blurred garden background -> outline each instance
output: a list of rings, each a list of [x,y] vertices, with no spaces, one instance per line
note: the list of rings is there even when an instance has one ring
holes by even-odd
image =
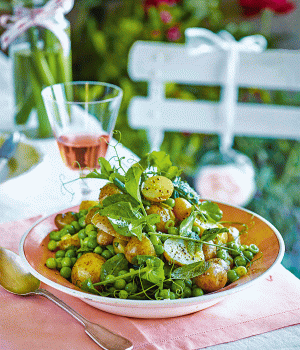
[[[237,39],[253,34],[262,34],[268,39],[268,48],[278,48],[299,49],[299,7],[296,0],[292,2],[285,0],[263,0],[144,0],[75,0],[74,7],[67,17],[71,25],[72,60],[73,80],[95,80],[113,83],[123,88],[124,97],[116,128],[122,135],[122,143],[139,156],[149,151],[146,132],[142,130],[131,130],[127,120],[127,109],[130,99],[134,96],[147,94],[147,83],[137,83],[130,80],[127,70],[128,56],[129,49],[136,40],[145,40],[184,43],[184,30],[190,27],[204,27],[216,32],[224,29],[228,31]],[[300,145],[299,140],[273,139],[242,137],[235,137],[234,148],[247,155],[253,161],[256,171],[257,192],[247,207],[270,221],[281,233],[285,241],[287,253],[283,261],[284,266],[300,278]],[[191,181],[197,170],[201,157],[206,151],[218,148],[218,137],[214,135],[175,133],[168,132],[165,136],[162,149],[170,154],[171,160],[183,169],[186,180]],[[239,89],[239,99],[245,102],[300,105],[300,92],[262,91],[254,87],[250,89]],[[167,89],[168,97],[183,99],[193,99],[218,100],[220,96],[220,86],[200,87],[179,86],[170,82]],[[10,12],[10,1],[1,0],[2,12]]]

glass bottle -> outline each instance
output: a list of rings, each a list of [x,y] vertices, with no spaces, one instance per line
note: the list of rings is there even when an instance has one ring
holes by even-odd
[[[9,47],[9,54],[12,59],[13,65],[14,98],[15,102],[15,123],[18,129],[23,132],[29,137],[38,138],[46,138],[52,136],[52,132],[41,95],[41,90],[47,86],[72,80],[71,54],[70,50],[66,51],[62,46],[61,42],[53,32],[41,26],[31,26],[11,43]],[[13,0],[14,15],[16,16],[26,10],[41,10],[43,6],[47,3],[47,0]],[[54,24],[67,33],[68,47],[70,47],[70,25],[64,16],[63,11],[56,11],[53,15]]]

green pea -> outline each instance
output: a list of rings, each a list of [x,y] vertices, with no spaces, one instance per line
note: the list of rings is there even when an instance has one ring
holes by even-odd
[[[94,230],[92,230],[87,233],[87,234],[89,238],[97,238],[97,232]]]
[[[121,290],[125,288],[126,284],[126,281],[123,279],[118,279],[120,280],[116,280],[114,283],[114,287],[118,290]]]
[[[159,297],[162,299],[170,299],[170,290],[168,289],[162,289],[159,293]]]
[[[85,217],[83,216],[79,218],[78,223],[81,228],[84,228],[86,225],[85,221]]]
[[[70,224],[74,227],[76,233],[77,232],[81,229],[81,228],[78,222],[79,221],[74,221]]]
[[[253,254],[254,255],[258,253],[259,251],[259,247],[258,249],[257,245],[253,244],[250,244],[249,249]]]
[[[227,247],[235,250],[239,250],[240,249],[240,245],[234,241],[229,242],[227,243]]]
[[[193,282],[192,284],[192,280],[190,279],[185,279],[184,282],[185,282],[185,286],[190,287],[191,289]]]
[[[77,254],[77,259],[79,259],[83,254],[84,253],[80,252]]]
[[[159,244],[160,245],[155,244],[154,246],[153,244],[156,253],[158,256],[162,254],[163,254],[164,250],[164,249],[163,245]]]
[[[159,237],[153,234],[151,235],[150,236],[150,241],[151,241],[153,245],[157,245],[161,244],[161,241]]]
[[[59,241],[61,238],[61,232],[59,231],[51,231],[49,235],[50,240]]]
[[[89,224],[85,227],[85,231],[88,235],[88,231],[89,232],[94,230],[94,225],[93,224]]]
[[[239,279],[239,277],[235,270],[229,270],[227,273],[227,277],[230,282],[233,282]]]
[[[122,299],[127,299],[128,297],[128,292],[124,290],[120,290],[119,294],[119,298]]]
[[[66,257],[72,258],[76,256],[76,254],[75,250],[71,249],[68,249],[65,254],[65,258]]]
[[[65,255],[65,251],[63,250],[58,250],[55,254],[55,258],[63,258]]]
[[[77,260],[77,258],[75,257],[71,257],[72,267],[73,267]]]
[[[101,255],[101,256],[107,260],[111,258],[113,256],[111,252],[107,249],[105,249],[105,251],[104,249]]]
[[[223,249],[221,249],[217,251],[216,257],[221,259],[226,260],[228,258],[228,254],[227,250]]]
[[[244,266],[239,266],[235,268],[235,270],[238,276],[241,277],[247,274],[247,268]]]
[[[94,250],[94,253],[96,253],[100,255],[102,254],[103,250],[103,248],[102,247],[98,245]]]
[[[195,297],[201,296],[205,294],[204,293],[202,289],[198,287],[194,287],[192,290],[192,296]]]
[[[192,292],[191,288],[186,286],[183,290],[183,296],[184,298],[188,298],[191,297],[192,293]]]
[[[56,267],[59,271],[62,267],[62,263],[61,263],[63,258],[59,257],[61,258],[57,258],[55,259],[56,261]]]
[[[169,295],[171,300],[177,299],[176,298],[176,294],[173,292],[171,290]]]
[[[50,240],[48,244],[48,248],[50,251],[54,251],[57,247],[57,244],[55,240]]]
[[[72,265],[72,263],[71,258],[67,257],[63,257],[61,263],[62,267],[71,267]]]
[[[46,266],[51,269],[56,269],[57,265],[55,258],[48,258],[46,262]]]
[[[175,200],[173,198],[169,198],[162,203],[165,204],[173,208],[175,205]]]
[[[97,246],[98,245],[97,240],[96,238],[88,238],[87,245],[87,247],[91,249],[95,249]]]
[[[132,282],[128,282],[130,283],[127,283],[124,289],[130,294],[132,294],[136,293],[137,289],[137,287],[136,283]]]
[[[245,250],[243,253],[246,259],[248,259],[250,262],[253,258],[253,253],[249,250]]]
[[[171,291],[178,295],[182,295],[183,292],[185,287],[186,287],[184,280],[177,280],[173,281],[173,282],[171,286]]]
[[[242,250],[240,251],[244,251],[250,248],[249,247],[248,245],[247,245],[241,245],[240,249]]]
[[[113,281],[115,278],[115,276],[109,274],[109,276],[108,274],[105,278],[105,281]]]
[[[66,266],[65,266],[61,268],[60,271],[60,275],[65,278],[68,279],[70,278],[71,274],[71,268]]]
[[[78,238],[84,240],[87,236],[87,234],[86,234],[84,229],[81,229],[78,233]]]
[[[237,266],[246,266],[247,262],[247,260],[242,256],[238,256],[234,258],[234,264]]]
[[[65,230],[72,235],[75,233],[75,228],[70,224],[69,224],[65,226]]]
[[[236,249],[238,250],[230,250],[230,254],[233,258],[234,257],[240,256],[241,252],[240,249]]]

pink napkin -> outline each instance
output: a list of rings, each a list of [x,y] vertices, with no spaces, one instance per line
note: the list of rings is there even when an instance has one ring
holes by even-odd
[[[221,302],[207,309],[190,315],[166,319],[135,319],[112,315],[89,306],[80,300],[57,291],[50,287],[42,285],[47,289],[70,305],[88,319],[104,326],[128,338],[133,342],[135,350],[152,350],[156,349],[169,350],[186,350],[199,349],[218,344],[229,342],[300,323],[300,281],[281,265],[256,285],[228,297]],[[82,325],[61,309],[46,299],[40,296],[24,297],[15,296],[0,288],[0,348],[8,350],[26,349],[37,350],[45,349],[58,350],[65,350],[100,349],[85,333]],[[20,239],[23,234],[39,217],[0,225],[0,245],[17,252]]]

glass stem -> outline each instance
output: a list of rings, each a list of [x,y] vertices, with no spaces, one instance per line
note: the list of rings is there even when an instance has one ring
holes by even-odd
[[[86,174],[85,175],[85,171],[81,169],[80,172],[80,187],[81,195],[83,199],[84,200],[89,198],[87,198],[91,193],[92,192],[91,190],[89,186],[88,187],[87,179],[84,178]]]

